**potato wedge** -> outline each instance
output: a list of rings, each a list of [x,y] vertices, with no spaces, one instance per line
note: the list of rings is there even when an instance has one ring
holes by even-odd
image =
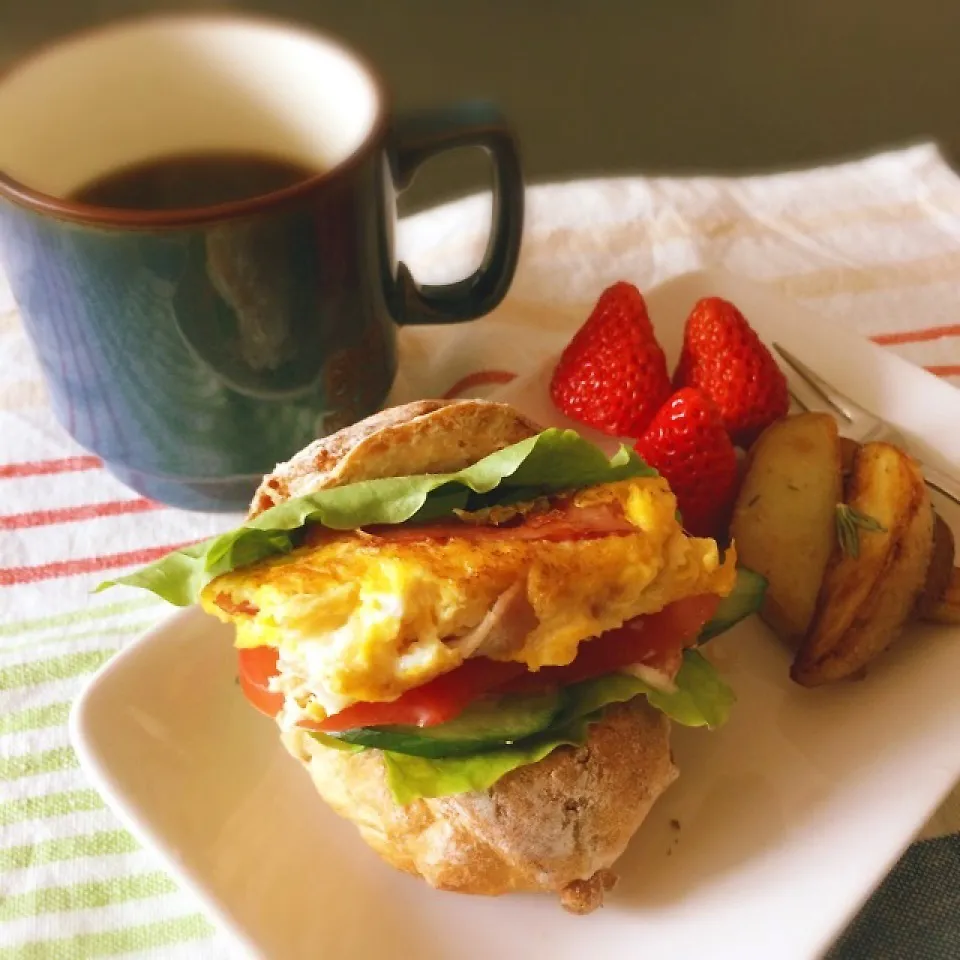
[[[847,437],[840,437],[841,465],[843,475],[845,480],[851,475],[856,455],[860,447],[859,443]]]
[[[916,616],[923,619],[930,618],[943,599],[950,584],[954,568],[955,543],[953,533],[949,525],[937,514],[934,521],[933,548],[924,586],[917,603]]]
[[[833,417],[820,413],[802,413],[778,421],[765,430],[750,450],[731,525],[731,534],[741,563],[763,575],[769,583],[761,616],[781,638],[795,647],[805,635],[812,619],[823,576],[836,541],[835,507],[842,499],[840,440]]]
[[[925,618],[931,621],[941,623],[960,624],[960,567],[955,567],[952,571],[950,580],[942,598],[936,606]]]
[[[795,681],[808,687],[861,675],[864,668],[896,638],[905,622],[911,616],[924,585],[933,550],[934,510],[920,469],[910,457],[889,443],[870,443],[861,447],[855,458],[845,502],[863,517],[873,518],[882,529],[860,531],[857,555],[843,551],[838,543],[823,582],[813,623],[790,672]]]

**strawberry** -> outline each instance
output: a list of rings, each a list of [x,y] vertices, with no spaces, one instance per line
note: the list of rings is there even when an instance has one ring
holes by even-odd
[[[747,448],[768,425],[787,414],[789,403],[787,382],[771,354],[739,310],[731,303],[718,297],[700,299],[686,321],[682,351],[673,381],[674,388],[692,386],[702,390],[718,408],[724,425],[735,444]]]
[[[728,523],[738,484],[738,469],[736,453],[715,406],[701,391],[691,388],[683,388],[673,394],[661,408],[636,446],[636,450],[649,465],[657,469],[668,482],[675,495],[685,530],[696,536],[722,537]]]
[[[665,356],[654,335],[643,297],[634,285],[619,281],[603,292],[589,317],[564,350],[551,378],[550,393],[556,407],[567,416],[614,436],[639,437],[671,391]]]

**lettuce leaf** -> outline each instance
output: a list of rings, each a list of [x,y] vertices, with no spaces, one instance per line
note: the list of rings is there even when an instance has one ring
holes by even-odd
[[[725,724],[736,696],[710,662],[698,651],[690,649],[684,652],[684,659],[675,679],[676,690],[666,693],[627,673],[614,673],[570,686],[563,691],[567,704],[555,722],[590,714],[610,704],[627,701],[638,695],[646,696],[650,704],[683,726],[716,728]]]
[[[714,729],[726,723],[731,709],[736,701],[735,693],[724,681],[710,662],[696,650],[687,650],[684,654],[684,661],[676,679],[676,691],[668,694],[655,690],[646,693],[648,702],[679,724],[686,726],[704,726]]]
[[[307,525],[316,524],[340,530],[380,524],[398,524],[410,520],[421,522],[453,514],[454,509],[472,510],[630,478],[657,474],[634,451],[622,445],[609,460],[601,450],[579,436],[575,431],[552,428],[503,449],[456,473],[386,478],[353,483],[282,502],[237,529],[176,551],[131,574],[101,583],[94,592],[119,584],[149,590],[176,606],[186,606],[196,601],[203,587],[217,576],[269,557],[291,552],[299,541],[298,532]]]
[[[447,796],[465,792],[486,790],[502,777],[516,768],[538,762],[561,745],[581,745],[586,739],[589,724],[600,717],[574,721],[561,731],[536,737],[511,746],[474,755],[434,759],[383,751],[388,784],[396,802],[405,805],[417,799]]]
[[[580,745],[585,741],[590,725],[601,718],[606,707],[644,694],[652,705],[681,725],[717,727],[726,722],[735,696],[710,663],[696,650],[687,650],[676,678],[676,691],[666,695],[631,675],[615,673],[573,685],[564,690],[566,705],[551,727],[539,734],[511,746],[472,755],[433,759],[383,751],[389,786],[397,802],[404,806],[415,799],[441,797],[474,790],[485,790],[510,771],[539,761],[562,745]]]

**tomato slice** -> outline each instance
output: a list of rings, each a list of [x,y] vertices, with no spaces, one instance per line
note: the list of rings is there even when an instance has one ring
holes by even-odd
[[[575,660],[567,666],[545,667],[538,671],[526,673],[497,688],[496,693],[533,693],[568,685],[616,671],[635,664],[646,664],[674,676],[682,661],[683,649],[694,641],[705,623],[713,616],[720,601],[716,595],[701,595],[674,602],[658,613],[636,618],[620,627],[581,644]]]
[[[526,666],[518,663],[503,663],[483,658],[475,658],[421,686],[408,691],[392,702],[364,702],[356,703],[321,721],[300,720],[299,724],[302,728],[330,732],[383,724],[402,724],[422,726],[434,726],[452,719],[463,711],[468,704],[493,688],[526,672]],[[241,689],[251,704],[267,716],[275,717],[283,705],[284,695],[269,690],[269,681],[277,672],[277,650],[271,647],[257,647],[238,650],[238,675]]]
[[[403,694],[396,701],[375,703],[367,702],[356,703],[320,722],[300,722],[300,726],[327,732],[337,732],[363,726],[390,725],[399,724],[426,727],[438,725],[456,717],[475,699],[510,680],[526,673],[526,665],[518,663],[494,661],[486,658],[478,657],[466,661],[459,667]]]
[[[683,649],[691,644],[716,610],[720,598],[710,594],[679,600],[657,613],[639,618],[580,645],[575,661],[568,665],[528,672],[525,664],[495,661],[480,657],[469,659],[456,669],[407,692],[392,702],[358,702],[321,721],[300,720],[299,727],[332,733],[363,726],[396,725],[435,726],[455,718],[472,702],[486,693],[531,693],[564,686],[608,673],[641,662],[674,675],[679,667]],[[277,673],[277,651],[270,646],[238,650],[240,686],[257,710],[274,717],[283,705],[283,695],[268,690],[269,679]]]
[[[277,674],[277,665],[278,653],[275,648],[267,646],[242,649],[238,651],[238,678],[241,689],[250,703],[267,716],[274,717],[284,705],[284,695],[269,690],[268,685],[270,679]]]

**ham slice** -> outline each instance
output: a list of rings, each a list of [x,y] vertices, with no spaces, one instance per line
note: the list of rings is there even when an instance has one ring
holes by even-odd
[[[215,602],[218,607],[230,616],[256,616],[259,611],[258,607],[246,600],[236,601],[231,598],[228,594],[221,592],[216,595]]]
[[[517,517],[501,525],[477,524],[459,520],[446,520],[417,525],[383,525],[365,528],[364,534],[388,542],[417,542],[455,538],[475,540],[540,540],[555,541],[589,539],[636,533],[637,529],[624,515],[618,503],[604,503],[578,507],[571,504],[556,505],[544,512]]]
[[[446,641],[447,646],[460,652],[465,659],[474,656],[505,656],[518,647],[537,626],[539,621],[524,589],[524,582],[517,582],[500,596],[480,623],[466,634]]]

